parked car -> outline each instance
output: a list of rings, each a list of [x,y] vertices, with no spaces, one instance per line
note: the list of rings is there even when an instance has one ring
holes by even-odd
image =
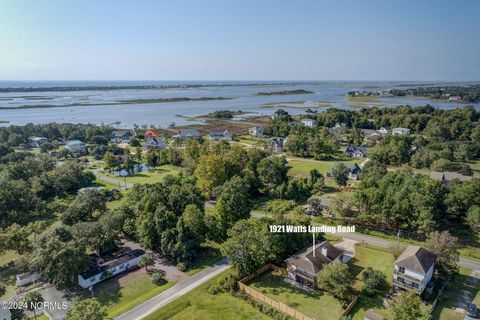
[[[471,303],[470,302],[467,306],[467,315],[471,317],[475,318],[477,314],[477,306],[475,304]]]

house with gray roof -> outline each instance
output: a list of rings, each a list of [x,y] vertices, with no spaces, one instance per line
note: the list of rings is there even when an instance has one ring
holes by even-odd
[[[430,173],[430,178],[437,181],[441,182],[443,184],[447,184],[455,180],[464,181],[469,181],[473,179],[473,177],[471,176],[466,176],[456,172],[435,172],[435,171]]]
[[[367,147],[357,146],[348,146],[346,149],[345,154],[349,156],[349,157],[358,158],[366,158],[367,156]]]
[[[328,178],[333,176],[332,172],[333,168],[337,168],[340,164],[341,163],[347,167],[350,171],[348,175],[348,178],[352,180],[359,180],[360,178],[361,168],[358,164],[354,163],[342,162],[335,162],[332,169],[328,169],[326,173]]]
[[[187,139],[199,139],[201,135],[199,131],[196,129],[182,129],[177,133],[179,134],[174,135],[173,138],[178,139],[186,140]]]
[[[343,262],[344,251],[334,246],[329,241],[316,241],[315,245],[309,246],[304,248],[285,260],[287,267],[287,272],[285,281],[305,290],[314,290],[316,283],[315,278],[323,269],[325,265],[335,262]]]
[[[423,247],[415,246],[408,246],[395,262],[393,280],[393,287],[414,292],[418,294],[422,294],[433,276],[434,272],[436,255]]]

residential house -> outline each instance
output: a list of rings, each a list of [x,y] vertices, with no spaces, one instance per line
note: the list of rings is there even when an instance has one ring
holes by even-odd
[[[350,171],[348,175],[348,178],[352,180],[359,180],[360,178],[361,168],[358,164],[354,163],[343,163]],[[332,177],[332,172],[333,168],[337,168],[337,166],[342,162],[335,162],[332,169],[328,169],[326,173],[327,173],[327,177]]]
[[[66,145],[67,149],[72,153],[82,153],[86,151],[86,144],[83,142],[79,140],[71,140],[73,141],[69,141]]]
[[[378,133],[383,136],[384,135],[388,134],[388,130],[384,127],[382,127],[376,131],[378,132]]]
[[[17,287],[22,286],[24,286],[32,283],[42,278],[41,274],[40,274],[36,272],[27,272],[25,273],[24,273],[16,275],[16,280],[15,284]]]
[[[465,181],[469,181],[473,179],[473,177],[471,176],[462,175],[462,174],[455,172],[435,172],[435,171],[430,173],[430,178],[437,181],[441,182],[443,184],[447,184],[453,181],[454,180]]]
[[[182,129],[177,133],[179,134],[174,135],[173,138],[178,139],[186,140],[187,139],[199,139],[201,135],[200,136],[200,132],[196,129]]]
[[[268,143],[268,147],[272,152],[276,153],[280,153],[284,151],[284,144],[286,140],[287,139],[277,137],[273,137],[269,139]]]
[[[397,135],[404,135],[409,134],[411,133],[411,129],[407,128],[393,128],[392,130],[392,134]]]
[[[289,123],[288,121],[288,125],[292,127],[302,127],[306,125],[302,122],[300,121],[290,121]]]
[[[129,142],[135,135],[134,131],[130,129],[119,129],[113,131],[110,136],[110,141],[119,142]]]
[[[322,271],[324,266],[333,262],[343,262],[344,251],[334,246],[329,241],[316,241],[315,246],[309,246],[299,251],[284,261],[287,263],[287,270],[286,281],[299,287],[306,290],[313,290],[316,285],[316,276]]]
[[[450,96],[448,99],[448,101],[461,101],[462,99],[462,97],[460,96]]]
[[[264,129],[261,127],[256,126],[254,127],[249,128],[249,133],[251,136],[258,137],[263,137],[264,133]]]
[[[0,308],[0,320],[9,320],[13,319],[11,317],[11,313],[10,309],[6,308]]]
[[[310,127],[315,127],[317,125],[317,121],[312,119],[308,119],[308,118],[306,119],[302,119],[301,121],[305,126]]]
[[[414,292],[421,295],[430,281],[434,273],[436,255],[433,253],[419,246],[408,246],[395,262],[393,280],[393,284],[394,288],[398,288]]]
[[[366,158],[367,156],[367,149],[366,147],[356,146],[348,146],[345,152],[345,154],[351,157],[356,158]]]
[[[104,263],[100,264],[96,264],[91,268],[85,272],[78,274],[78,283],[83,289],[88,288],[100,282],[118,274],[128,271],[137,267],[140,259],[145,253],[145,251],[140,249],[135,249],[119,256],[114,259]]]
[[[233,133],[231,133],[227,130],[223,131],[213,131],[209,133],[210,139],[214,141],[232,141],[234,136]]]
[[[152,136],[150,137],[155,137],[157,136],[157,132],[156,134],[153,130],[147,130],[148,131],[145,131],[144,135],[145,137]]]
[[[31,147],[39,148],[41,144],[42,144],[48,141],[49,140],[45,137],[42,137],[32,136],[28,138],[28,142]]]
[[[165,148],[167,145],[167,141],[162,137],[147,135],[145,141],[145,146],[143,146],[147,149],[158,149]]]

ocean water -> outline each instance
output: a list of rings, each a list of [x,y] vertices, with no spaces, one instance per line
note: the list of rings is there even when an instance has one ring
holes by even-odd
[[[457,85],[462,83],[360,81],[313,81],[303,82],[284,81],[280,82],[268,81],[98,81],[50,82],[46,81],[34,82],[0,82],[0,88],[19,87],[96,86],[157,85],[161,88],[112,90],[28,92],[0,92],[0,121],[7,121],[1,125],[23,125],[27,123],[81,123],[110,124],[120,128],[128,128],[134,125],[154,125],[158,127],[167,127],[172,121],[178,126],[202,121],[201,120],[189,121],[184,117],[194,117],[204,115],[216,110],[223,109],[248,112],[245,116],[270,115],[280,106],[293,114],[304,113],[307,107],[316,108],[321,112],[329,107],[352,109],[364,106],[375,106],[384,107],[402,105],[416,106],[430,104],[435,107],[446,109],[465,106],[467,104],[408,97],[380,97],[371,102],[351,101],[347,99],[347,92],[353,90],[381,91],[392,88],[407,88],[419,86],[446,85]],[[196,101],[140,104],[119,104],[118,100],[174,98],[181,97],[193,98],[210,97],[219,97],[232,98],[227,100]],[[313,91],[313,94],[259,96],[254,93],[291,90],[302,89]],[[22,107],[27,105],[56,106],[47,108],[23,109],[1,109],[7,107]],[[475,103],[475,108],[480,110],[480,103]],[[95,105],[108,102],[110,105]]]

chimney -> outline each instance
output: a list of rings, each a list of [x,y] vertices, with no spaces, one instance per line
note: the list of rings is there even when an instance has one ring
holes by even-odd
[[[326,247],[322,247],[321,251],[322,255],[325,255],[323,256],[327,257],[328,249]]]

